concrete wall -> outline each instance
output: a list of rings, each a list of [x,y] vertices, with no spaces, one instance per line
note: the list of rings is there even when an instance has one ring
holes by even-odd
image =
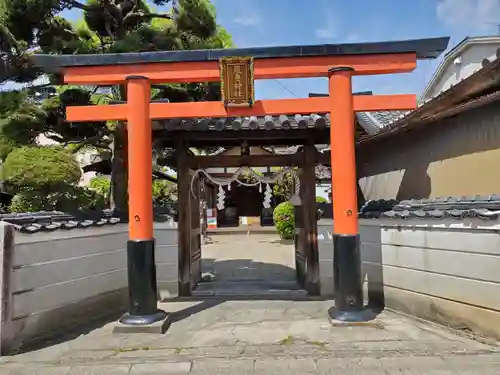
[[[458,115],[450,118],[427,125],[420,129],[408,132],[363,146],[359,146],[358,155],[360,181],[359,185],[366,200],[387,199],[415,199],[435,197],[474,195],[487,195],[498,193],[500,188],[500,170],[498,166],[500,158],[500,107],[497,102]]]
[[[490,336],[500,339],[500,253],[500,221],[483,221],[479,219],[459,221],[434,220],[430,221],[418,220],[368,219],[360,221],[361,248],[365,294],[371,301],[379,304],[385,302],[385,306],[460,329]],[[333,256],[333,246],[328,234],[332,231],[332,221],[322,220],[318,229],[320,237],[320,275],[324,294],[332,294],[333,276],[332,260]]]
[[[26,342],[52,335],[59,331],[75,328],[75,324],[86,324],[89,317],[98,318],[126,312],[128,296],[127,290],[126,249],[128,234],[126,225],[120,225],[86,229],[60,230],[50,232],[31,234],[14,233],[14,246],[3,246],[1,257],[3,288],[0,331],[2,351],[17,347]],[[177,295],[178,274],[177,257],[177,230],[171,228],[166,224],[157,224],[155,228],[157,274],[160,296],[164,298]],[[6,232],[6,225],[1,224],[0,229]]]

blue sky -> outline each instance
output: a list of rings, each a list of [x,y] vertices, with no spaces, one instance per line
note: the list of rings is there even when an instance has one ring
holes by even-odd
[[[500,0],[318,0],[212,0],[217,9],[218,23],[224,26],[231,34],[238,47],[255,47],[264,46],[367,42],[445,36],[451,36],[450,48],[467,36],[497,34],[500,21]],[[354,78],[354,91],[370,90],[376,93],[415,93],[420,94],[436,69],[438,61],[420,61],[417,70],[408,74],[390,75]],[[327,92],[327,79],[264,80],[256,82],[256,93],[258,98],[275,98],[304,97],[310,92]],[[81,16],[78,12],[73,11],[65,14],[69,18],[75,20]]]

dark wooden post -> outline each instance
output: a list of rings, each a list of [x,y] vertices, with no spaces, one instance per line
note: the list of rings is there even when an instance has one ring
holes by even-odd
[[[178,290],[179,296],[191,296],[191,205],[190,172],[187,158],[188,156],[188,147],[186,143],[181,141],[176,145],[176,154],[178,166],[177,174],[178,184],[178,274],[179,279],[178,286]]]
[[[198,283],[201,279],[201,248],[200,209],[200,180],[197,178],[192,185],[195,195],[190,194],[191,203],[191,232],[190,230],[191,237],[190,260],[190,270],[191,290],[195,288]],[[190,175],[194,177],[194,172],[190,171]],[[191,185],[190,187],[190,192],[191,194]]]
[[[295,261],[297,280],[303,287],[305,287],[306,279],[306,262],[305,239],[306,239],[304,227],[304,217],[305,211],[303,201],[304,203],[304,192],[301,188],[300,195],[301,201],[301,205],[297,206],[294,206],[295,220],[295,236],[294,240],[295,248]],[[303,179],[303,169],[299,169],[298,173],[300,181],[300,187],[304,186]]]
[[[301,190],[303,191],[302,202],[304,215],[303,219],[305,235],[305,249],[307,262],[306,271],[306,289],[310,295],[320,295],[319,259],[317,233],[317,216],[315,190],[316,190],[316,177],[315,173],[316,159],[316,149],[313,141],[309,140],[304,146],[304,164]]]

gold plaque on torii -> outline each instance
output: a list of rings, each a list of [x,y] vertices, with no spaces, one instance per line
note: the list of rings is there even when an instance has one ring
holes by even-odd
[[[253,59],[252,57],[226,57],[220,59],[219,63],[221,79],[221,89],[222,99],[226,107],[251,107],[254,102],[254,82]]]

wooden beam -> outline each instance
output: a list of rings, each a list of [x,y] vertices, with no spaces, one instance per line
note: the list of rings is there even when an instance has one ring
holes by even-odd
[[[226,108],[221,101],[178,103],[150,103],[150,114],[152,120],[180,118],[215,118],[261,116],[269,115],[276,116],[287,114],[293,115],[298,114],[329,113],[330,106],[328,97],[314,97],[314,98],[259,100],[250,108]],[[353,97],[354,103],[354,111],[359,112],[365,111],[396,110],[410,110],[416,108],[416,95],[411,94],[403,95],[357,95]],[[126,121],[128,110],[127,104],[118,104],[116,105],[76,106],[67,106],[67,122],[102,121]]]
[[[254,63],[254,79],[300,78],[327,77],[329,69],[341,66],[348,66],[353,67],[355,71],[354,75],[365,75],[403,73],[413,71],[416,67],[416,53],[402,53],[398,54],[348,55],[329,56],[268,58],[256,59]],[[221,80],[218,61],[208,61],[204,62],[181,62],[113,65],[107,66],[91,66],[69,67],[63,70],[65,84],[84,85],[114,85],[124,83],[128,76],[143,76],[149,78],[152,83],[178,83],[201,82],[212,82]]]
[[[329,143],[329,128],[310,128],[306,129],[277,129],[272,131],[262,130],[251,130],[237,131],[227,130],[218,132],[214,131],[183,131],[155,130],[152,135],[159,147],[175,147],[178,140],[182,139],[187,141],[190,147],[240,147],[243,140],[247,140],[250,146],[268,146],[271,144],[277,146],[291,146],[303,143],[304,139],[310,137],[314,139],[316,144],[322,144]]]
[[[217,167],[238,167],[242,166],[255,167],[278,166],[298,166],[302,164],[303,160],[303,156],[300,154],[289,154],[285,155],[224,155],[202,156],[187,156],[187,160],[186,162],[189,168],[194,169]],[[169,158],[161,163],[170,166],[174,162],[173,158]]]

